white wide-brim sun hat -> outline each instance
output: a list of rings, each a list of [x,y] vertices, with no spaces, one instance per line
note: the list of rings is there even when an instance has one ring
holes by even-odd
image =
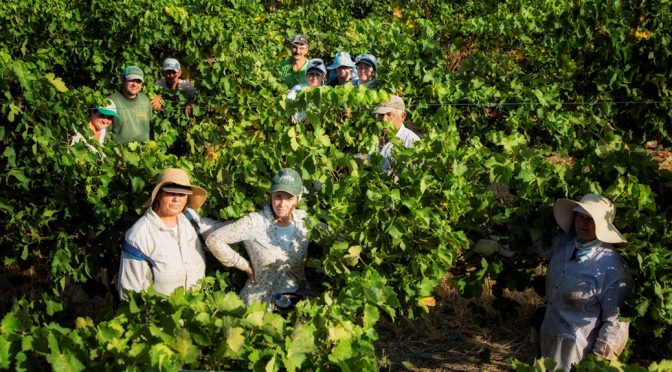
[[[555,219],[558,224],[565,233],[569,233],[573,231],[574,213],[575,208],[579,207],[589,214],[593,220],[595,225],[595,233],[598,240],[607,243],[615,244],[628,242],[613,224],[616,212],[614,205],[609,199],[594,193],[588,193],[581,198],[579,202],[569,199],[558,199],[553,206],[553,211]]]
[[[168,188],[173,185],[178,186],[191,188],[191,193],[184,192],[189,195],[187,206],[192,209],[197,209],[201,207],[204,201],[207,196],[207,192],[203,188],[191,184],[188,175],[184,170],[177,168],[166,168],[159,175],[156,185],[153,189],[150,198],[143,206],[146,207],[150,207],[153,203],[159,191],[165,186]],[[174,192],[179,190],[170,189],[169,191]]]

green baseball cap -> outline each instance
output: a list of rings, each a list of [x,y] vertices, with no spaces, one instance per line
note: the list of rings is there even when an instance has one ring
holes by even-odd
[[[108,99],[107,100],[108,105],[104,106],[96,105],[95,108],[102,114],[108,116],[119,117],[115,103],[112,100]]]
[[[126,81],[127,80],[133,80],[138,79],[144,82],[144,75],[143,71],[140,67],[136,66],[129,66],[125,68],[124,69],[122,74]]]
[[[283,191],[295,196],[300,196],[303,191],[303,187],[302,182],[300,176],[298,172],[290,168],[283,168],[272,179],[270,191],[271,193],[279,191]]]

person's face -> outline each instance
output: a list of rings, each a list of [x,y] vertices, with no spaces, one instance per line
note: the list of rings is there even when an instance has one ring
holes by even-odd
[[[578,239],[583,243],[592,241],[596,239],[595,226],[594,220],[590,216],[577,212],[576,211],[574,219],[574,228]]]
[[[298,198],[295,196],[283,191],[276,191],[271,194],[271,202],[272,208],[275,214],[276,218],[281,219],[285,219],[290,216],[291,212],[298,202]]]
[[[378,120],[380,121],[389,122],[393,123],[397,130],[399,129],[403,123],[407,112],[397,109],[393,109],[389,112],[384,114],[378,114]]]
[[[179,79],[181,75],[181,71],[165,70],[164,69],[163,74],[164,78],[167,84],[167,85],[171,86],[175,84]]]
[[[122,93],[125,97],[130,98],[135,98],[142,88],[142,84],[143,84],[142,80],[138,79],[134,79],[130,80],[124,80],[122,87]]]
[[[99,131],[108,127],[112,124],[112,116],[107,116],[101,113],[97,110],[95,110],[92,115],[90,120],[96,129],[96,131]]]
[[[343,66],[336,68],[336,73],[338,80],[340,84],[344,84],[352,79],[352,69],[349,67]]]
[[[156,212],[160,217],[171,217],[176,216],[183,212],[188,200],[188,195],[186,194],[168,192],[161,190],[157,196],[158,202],[158,206]]]
[[[374,70],[373,66],[368,65],[365,63],[359,63],[356,67],[359,80],[364,83],[366,83],[372,80],[374,76]]]
[[[292,53],[292,56],[295,60],[303,58],[307,54],[308,50],[308,48],[306,44],[291,44],[290,49]]]
[[[323,81],[324,75],[321,74],[316,72],[311,72],[307,74],[307,81],[310,87],[311,86],[319,86],[321,85]]]

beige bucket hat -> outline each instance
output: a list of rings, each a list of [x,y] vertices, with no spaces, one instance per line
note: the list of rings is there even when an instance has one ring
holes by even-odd
[[[563,231],[567,233],[573,230],[574,210],[578,207],[583,209],[593,220],[595,224],[595,233],[597,238],[602,242],[615,244],[628,242],[613,224],[613,222],[616,212],[614,205],[609,199],[594,193],[588,193],[582,197],[579,202],[568,199],[558,199],[553,206],[553,211],[556,221]]]
[[[207,193],[203,188],[191,184],[188,175],[184,170],[177,168],[168,168],[161,171],[158,178],[156,185],[153,189],[150,198],[142,207],[150,207],[153,203],[156,196],[162,188],[171,192],[181,192],[189,195],[188,200],[187,207],[194,209],[198,209],[204,203]],[[183,188],[185,187],[191,188],[189,190]],[[174,185],[177,187],[169,187]]]

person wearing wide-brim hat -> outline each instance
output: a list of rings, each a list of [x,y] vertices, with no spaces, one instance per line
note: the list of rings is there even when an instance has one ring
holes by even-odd
[[[559,368],[566,370],[592,353],[608,359],[616,359],[624,349],[628,339],[628,323],[619,319],[619,309],[628,293],[631,281],[629,272],[614,246],[627,241],[613,224],[616,211],[611,200],[597,194],[590,193],[583,196],[580,201],[559,198],[553,206],[554,218],[564,233],[553,240],[553,247],[545,256],[550,259],[546,276],[546,311],[539,331],[541,356],[555,360]]]
[[[333,87],[351,83],[354,77],[354,73],[355,65],[351,58],[350,54],[347,52],[338,52],[335,56],[332,64],[327,67],[327,70],[331,71],[329,78],[330,80],[328,84]]]
[[[378,66],[378,62],[375,56],[371,54],[363,54],[356,57],[354,63],[356,67],[357,79],[353,80],[353,84],[357,87],[364,86],[368,88],[374,88],[379,86],[379,81],[377,80]]]
[[[135,224],[126,232],[122,246],[122,252],[117,287],[122,300],[126,298],[126,291],[140,292],[152,285],[160,293],[169,294],[179,287],[187,289],[194,287],[205,275],[205,261],[201,241],[212,231],[221,225],[217,221],[199,216],[195,210],[201,207],[207,196],[207,192],[201,187],[191,184],[188,174],[183,169],[169,168],[162,170],[149,198],[143,206],[148,208]]]
[[[305,285],[305,274],[304,270],[308,244],[307,229],[304,222],[307,216],[306,212],[296,208],[304,189],[300,175],[293,169],[283,168],[272,178],[270,190],[270,203],[263,206],[261,210],[246,215],[233,223],[224,226],[212,233],[206,242],[208,248],[224,265],[237,268],[247,273],[248,279],[240,293],[240,297],[248,305],[258,302],[265,302],[270,309],[274,309],[273,299],[278,295],[297,292]],[[248,258],[247,260],[229,246],[243,241]]]

